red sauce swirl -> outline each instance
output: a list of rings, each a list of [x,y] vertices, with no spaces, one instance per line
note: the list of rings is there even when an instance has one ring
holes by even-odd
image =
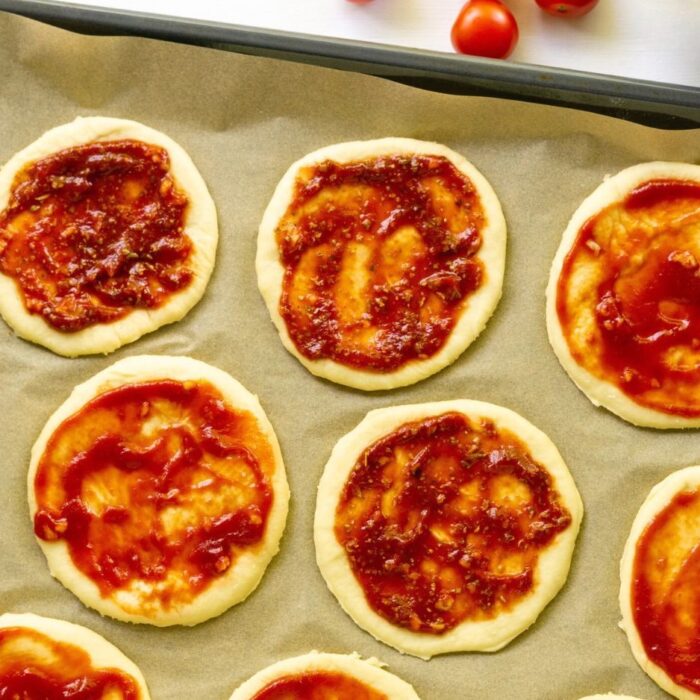
[[[700,247],[694,231],[700,224],[700,183],[671,180],[653,180],[639,186],[622,201],[609,206],[593,217],[583,226],[565,260],[557,285],[557,313],[565,339],[575,360],[598,377],[612,383],[638,404],[666,413],[689,417],[700,416]]]
[[[345,486],[336,511],[335,536],[346,552],[353,572],[373,610],[392,623],[414,631],[441,634],[468,620],[489,619],[512,607],[537,584],[535,573],[539,554],[571,523],[571,516],[553,486],[550,474],[530,456],[527,448],[516,436],[486,420],[475,422],[458,413],[449,413],[404,425],[367,448],[359,458]]]
[[[34,482],[37,507],[33,525],[37,536],[47,541],[64,540],[76,567],[97,584],[104,597],[126,589],[138,592],[140,614],[150,606],[163,609],[189,602],[215,579],[231,569],[241,551],[255,547],[262,541],[272,500],[271,477],[275,467],[273,451],[253,414],[231,408],[208,382],[183,382],[165,380],[126,385],[96,396],[54,431],[40,460]]]
[[[288,676],[275,680],[253,696],[252,700],[388,700],[387,696],[370,688],[359,680],[338,672],[314,671],[307,672]]]
[[[22,627],[0,628],[0,698],[11,700],[100,700],[107,697],[117,697],[123,700],[139,700],[142,696],[134,678],[119,670],[108,668],[95,668],[85,650],[71,644],[57,641],[35,630]]]
[[[700,491],[678,493],[671,501],[648,525],[638,540],[633,567],[631,595],[633,618],[644,649],[650,660],[666,672],[674,682],[696,694],[700,694],[700,526]]]
[[[292,202],[277,228],[277,242],[285,271],[279,309],[290,337],[301,354],[312,360],[327,358],[354,368],[383,372],[396,370],[411,360],[430,358],[442,348],[473,293],[483,284],[487,272],[478,257],[485,220],[478,195],[470,180],[444,157],[416,155],[384,157],[343,164],[327,161],[301,172]]]
[[[137,141],[124,140],[92,143],[65,149],[29,164],[18,173],[12,187],[7,208],[0,213],[0,272],[14,279],[28,312],[39,315],[57,331],[72,332],[121,318],[134,309],[155,309],[192,281],[192,272],[188,266],[193,243],[183,231],[188,199],[177,188],[170,174],[169,156],[163,148]]]

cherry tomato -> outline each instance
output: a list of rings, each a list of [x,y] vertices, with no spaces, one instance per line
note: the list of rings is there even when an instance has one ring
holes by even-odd
[[[370,0],[349,0],[347,1],[351,2],[355,4],[366,4],[372,1]]]
[[[584,15],[591,11],[597,4],[599,0],[535,0],[538,5],[546,12],[555,16],[563,16],[576,17]]]
[[[495,58],[505,58],[512,52],[517,42],[519,33],[516,21],[509,9],[499,0],[469,0],[462,8],[452,27],[451,38],[454,47],[459,53]]]

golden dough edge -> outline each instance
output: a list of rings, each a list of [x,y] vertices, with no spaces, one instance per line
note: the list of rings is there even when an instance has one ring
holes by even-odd
[[[41,317],[26,310],[15,281],[0,273],[0,314],[18,337],[42,346],[59,355],[70,357],[111,352],[165,325],[181,320],[203,296],[214,268],[218,238],[218,224],[215,206],[202,176],[185,150],[164,133],[131,120],[95,116],[77,118],[72,122],[52,128],[12,157],[0,171],[0,211],[6,208],[14,175],[26,164],[62,149],[95,141],[105,141],[122,138],[131,138],[163,147],[168,152],[171,162],[171,172],[178,186],[187,194],[190,201],[185,222],[185,232],[193,241],[193,255],[190,264],[193,274],[193,282],[156,309],[137,309],[112,323],[95,325],[73,333],[67,333],[56,330]]]
[[[340,654],[312,651],[307,654],[279,661],[257,672],[234,691],[229,700],[249,700],[274,680],[298,673],[324,671],[344,673],[357,679],[370,686],[373,690],[384,693],[392,700],[420,700],[412,686],[408,682],[383,669],[384,665],[375,658],[363,659],[358,653]]]
[[[0,628],[15,627],[24,627],[41,633],[57,641],[79,646],[89,657],[93,666],[97,668],[111,668],[119,670],[131,676],[136,683],[140,696],[140,700],[150,700],[150,694],[144,677],[138,666],[117,647],[101,635],[86,627],[63,620],[38,615],[31,613],[5,613],[0,616]]]
[[[549,342],[562,368],[578,388],[596,407],[602,406],[623,420],[637,426],[661,429],[700,428],[700,417],[690,418],[669,414],[640,405],[627,396],[615,385],[594,375],[578,364],[571,354],[561,328],[556,310],[556,298],[557,284],[566,256],[573,245],[580,229],[587,220],[608,205],[618,201],[638,185],[648,180],[656,178],[682,178],[700,181],[700,166],[684,163],[660,162],[650,162],[631,166],[606,179],[589,195],[582,202],[569,220],[552,263],[546,293],[546,323]]]
[[[334,144],[312,152],[292,164],[279,182],[265,211],[259,228],[256,261],[258,286],[284,347],[311,373],[339,384],[366,391],[387,390],[416,383],[438,372],[454,362],[476,339],[492,316],[501,297],[506,255],[506,224],[498,198],[486,178],[463,156],[441,144],[398,137]],[[328,159],[344,162],[397,153],[419,153],[445,156],[472,181],[476,188],[486,215],[487,225],[483,233],[483,243],[478,257],[483,260],[487,271],[487,281],[468,300],[468,306],[463,312],[443,348],[426,360],[415,360],[392,372],[379,373],[348,367],[329,359],[311,360],[303,356],[296,348],[277,309],[282,287],[283,268],[279,261],[275,238],[275,229],[293,197],[293,187],[299,169]]]
[[[128,613],[112,600],[101,596],[97,585],[73,565],[66,543],[62,541],[49,542],[36,538],[47,559],[50,573],[87,606],[104,615],[126,622],[166,626],[176,625],[192,626],[219,615],[247,598],[258,586],[274,555],[278,552],[288,513],[289,491],[283,459],[275,432],[257,398],[225,371],[189,357],[144,355],[130,357],[120,360],[76,387],[70,395],[50,416],[33,446],[27,477],[29,509],[32,522],[37,509],[33,486],[39,461],[51,436],[63,421],[100,393],[124,384],[151,380],[175,378],[182,381],[204,379],[213,384],[233,407],[249,411],[255,416],[262,432],[270,442],[275,460],[275,471],[272,477],[273,500],[263,541],[255,553],[245,552],[240,555],[235,565],[184,608],[163,613],[153,617]]]
[[[620,562],[620,579],[619,602],[622,619],[618,625],[626,634],[633,657],[642,669],[659,687],[680,700],[697,700],[697,695],[675,683],[665,671],[648,658],[633,619],[631,592],[632,575],[637,542],[650,522],[667,506],[677,493],[686,489],[700,487],[700,465],[695,465],[672,472],[653,487],[642,504],[633,521]]]
[[[572,477],[558,450],[545,434],[514,411],[497,405],[466,399],[398,406],[370,411],[360,423],[337,442],[325,467],[319,484],[314,523],[314,536],[317,564],[328,587],[344,610],[356,624],[378,640],[400,651],[426,660],[435,655],[466,651],[494,652],[502,648],[533,624],[541,612],[557,594],[566,582],[583,513],[583,504]],[[336,505],[343,487],[358,457],[367,446],[405,423],[441,414],[447,411],[457,411],[469,417],[485,417],[516,434],[528,447],[534,459],[544,465],[552,476],[554,485],[571,514],[572,523],[539,558],[534,591],[510,612],[491,620],[476,622],[466,621],[441,637],[408,631],[390,623],[372,610],[366,602],[363,590],[352,573],[343,549],[336,540],[333,530]]]

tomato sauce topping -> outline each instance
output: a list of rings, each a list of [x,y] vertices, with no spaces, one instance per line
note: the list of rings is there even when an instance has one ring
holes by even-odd
[[[188,602],[233,566],[240,552],[257,546],[262,541],[272,500],[271,479],[275,465],[272,447],[251,413],[229,407],[215,387],[205,381],[183,382],[165,380],[120,386],[95,397],[54,431],[40,460],[34,482],[37,510],[34,519],[35,535],[47,541],[64,540],[76,567],[97,584],[103,597],[113,596],[121,607],[130,611],[132,599],[137,599],[135,611],[146,615],[150,609],[168,609]]]
[[[376,691],[354,678],[338,672],[314,671],[307,672],[288,676],[275,680],[253,696],[252,700],[389,700],[386,695]]]
[[[352,569],[374,611],[392,623],[413,631],[441,634],[468,620],[486,620],[512,608],[537,585],[536,567],[539,554],[571,523],[571,516],[554,488],[550,474],[530,456],[528,448],[513,434],[487,420],[472,421],[457,413],[448,413],[404,425],[364,450],[345,485],[336,513],[335,536],[345,551]]]
[[[700,694],[700,491],[684,491],[677,494],[665,508],[650,522],[637,542],[631,588],[633,619],[645,651],[650,660],[665,671],[674,682],[696,694]]]
[[[700,416],[700,229],[700,183],[674,180],[653,180],[639,186],[622,201],[610,205],[589,220],[581,229],[564,263],[557,287],[557,312],[565,339],[576,362],[603,380],[611,382],[638,404],[662,412],[690,417]]]
[[[29,313],[39,315],[57,331],[73,332],[101,323],[108,323],[123,317],[134,309],[154,309],[191,282],[193,274],[188,265],[193,243],[183,231],[188,199],[176,186],[170,174],[169,156],[163,148],[137,141],[123,140],[92,143],[65,149],[29,164],[18,173],[12,187],[7,208],[0,213],[0,272],[14,279]]]
[[[354,368],[375,371],[394,371],[409,361],[430,357],[442,348],[473,293],[484,283],[486,272],[477,255],[482,245],[481,232],[486,223],[478,194],[469,179],[444,157],[418,155],[384,157],[344,164],[328,161],[301,171],[293,200],[277,228],[277,242],[285,271],[279,309],[290,337],[301,355],[313,360],[327,358]]]
[[[83,649],[69,643],[57,641],[35,630],[22,627],[0,628],[0,698],[11,700],[98,700],[105,698],[128,700],[139,700],[142,696],[137,683],[131,676],[117,669],[93,667],[90,657]]]

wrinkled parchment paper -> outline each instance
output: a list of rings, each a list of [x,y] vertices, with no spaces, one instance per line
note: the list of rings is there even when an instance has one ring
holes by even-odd
[[[205,297],[182,322],[164,328],[110,355],[70,360],[18,339],[0,322],[2,498],[0,505],[0,610],[41,614],[76,621],[104,635],[141,666],[155,700],[225,700],[239,683],[269,663],[314,649],[377,656],[413,685],[424,700],[574,700],[589,693],[614,691],[652,700],[665,697],[635,664],[618,624],[618,561],[634,515],[651,487],[672,470],[700,462],[700,437],[697,432],[664,432],[634,428],[601,409],[595,409],[565,376],[547,342],[544,317],[544,292],[550,264],[569,216],[605,175],[637,162],[659,159],[697,161],[700,156],[698,132],[665,132],[582,112],[501,100],[434,94],[364,76],[205,49],[132,38],[86,37],[0,14],[0,161],[4,161],[47,129],[84,114],[132,118],[168,133],[190,153],[210,188],[220,215],[221,237],[216,269]],[[145,353],[186,354],[226,369],[259,397],[278,433],[293,495],[282,547],[256,592],[244,603],[195,628],[151,628],[102,619],[51,578],[33,535],[26,502],[26,477],[30,448],[47,418],[77,384],[122,357]],[[424,661],[397,653],[354,626],[327,590],[315,564],[311,529],[316,485],[334,442],[374,407],[459,397],[473,398],[510,406],[547,433],[559,447],[578,485],[587,510],[568,583],[531,629],[497,654],[460,654]],[[309,151],[331,143],[392,135],[442,142],[467,156],[491,182],[500,198],[509,227],[504,297],[481,337],[453,366],[417,385],[381,394],[364,394],[314,378],[282,348],[256,286],[254,267],[256,229],[272,190],[290,163]]]

